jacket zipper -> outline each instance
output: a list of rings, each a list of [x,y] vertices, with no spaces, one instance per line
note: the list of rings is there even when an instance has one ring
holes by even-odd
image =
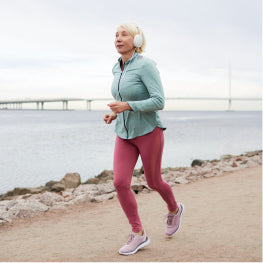
[[[122,102],[122,98],[120,92],[120,81],[122,76],[122,72],[121,72],[118,84],[118,92],[121,100]],[[128,130],[125,123],[125,117],[124,112],[122,112],[124,124],[125,129],[127,133],[127,140],[128,138]]]

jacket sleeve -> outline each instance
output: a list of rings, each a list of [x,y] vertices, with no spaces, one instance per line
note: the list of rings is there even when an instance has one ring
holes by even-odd
[[[161,81],[159,72],[154,62],[152,61],[146,61],[148,62],[143,65],[141,79],[148,91],[150,97],[148,99],[137,101],[128,101],[129,106],[131,107],[134,112],[137,111],[147,112],[148,111],[162,110],[164,107],[165,102],[162,84]]]

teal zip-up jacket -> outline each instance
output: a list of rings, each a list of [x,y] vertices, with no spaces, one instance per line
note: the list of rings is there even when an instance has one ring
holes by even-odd
[[[124,139],[130,139],[147,134],[153,131],[155,127],[165,128],[161,122],[158,111],[164,109],[164,95],[162,85],[159,74],[159,72],[154,61],[135,52],[131,59],[125,62],[123,72],[120,65],[121,63],[121,56],[118,61],[114,66],[112,70],[114,77],[111,90],[114,98],[118,101],[128,102],[128,103],[132,110],[117,114],[117,118],[116,122],[115,131],[118,136]]]

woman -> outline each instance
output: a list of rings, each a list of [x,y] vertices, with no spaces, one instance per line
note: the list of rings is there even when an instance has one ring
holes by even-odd
[[[112,112],[104,115],[104,121],[109,124],[116,119],[115,131],[117,135],[115,144],[113,169],[114,175],[114,183],[119,201],[132,227],[132,231],[126,244],[120,248],[119,253],[123,255],[128,255],[136,253],[139,249],[149,244],[150,240],[143,227],[138,214],[137,205],[134,195],[130,187],[133,171],[139,155],[141,156],[147,183],[150,188],[156,190],[167,204],[169,212],[167,216],[166,236],[172,236],[177,232],[180,226],[180,219],[183,212],[183,205],[176,203],[171,187],[161,178],[161,163],[164,140],[163,131],[165,128],[161,122],[157,111],[163,109],[164,105],[164,98],[162,86],[159,73],[153,61],[140,55],[144,50],[145,46],[145,40],[142,31],[134,23],[125,23],[118,28],[116,33],[115,44],[117,51],[121,56],[113,68],[114,79],[112,85],[112,93],[115,101],[108,104]]]

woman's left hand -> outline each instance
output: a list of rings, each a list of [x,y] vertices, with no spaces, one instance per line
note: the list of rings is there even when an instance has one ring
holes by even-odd
[[[125,102],[116,101],[112,102],[106,105],[109,106],[112,111],[113,112],[117,114],[123,112],[127,110],[132,110],[128,103],[129,102]]]

